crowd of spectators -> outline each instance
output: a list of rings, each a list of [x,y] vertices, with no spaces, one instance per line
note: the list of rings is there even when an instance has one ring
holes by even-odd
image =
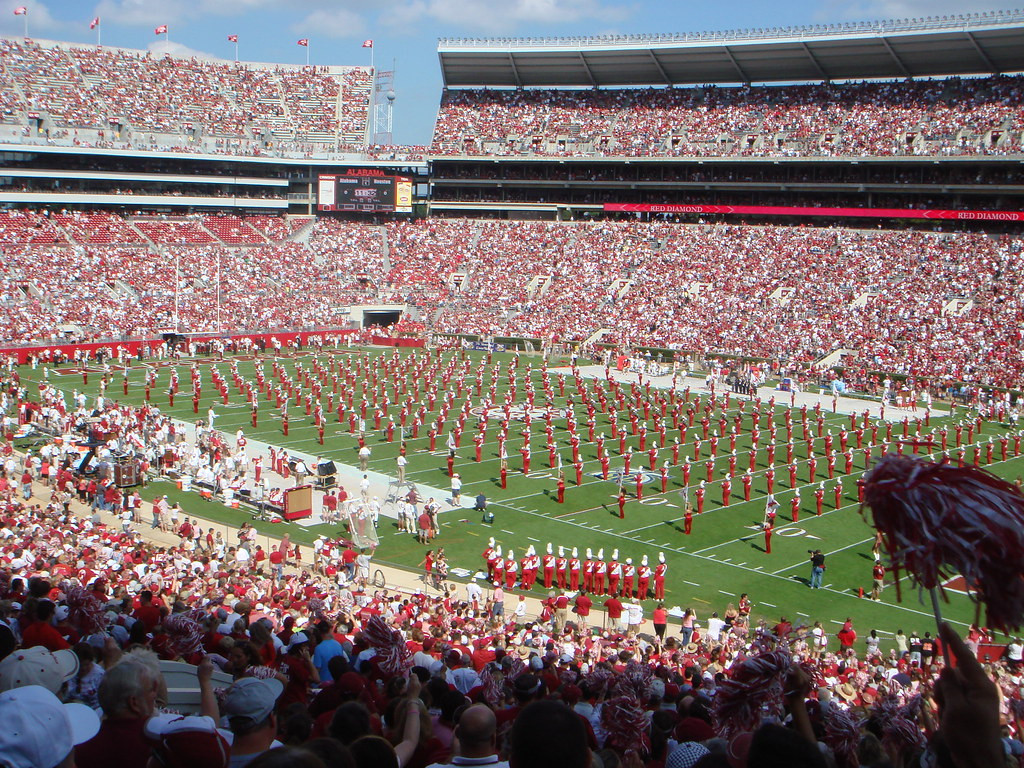
[[[430,152],[437,155],[662,156],[788,156],[1008,154],[1021,152],[1024,117],[1021,78],[1001,77],[901,82],[767,86],[600,90],[448,90],[443,94]]]
[[[106,143],[130,140],[141,145],[185,147],[204,137],[221,143],[221,148],[245,151],[260,146],[266,150],[281,147],[334,151],[349,145],[365,146],[372,89],[372,73],[368,68],[264,67],[249,64],[154,55],[140,51],[9,40],[0,41],[0,110],[4,122],[29,126],[30,119],[41,118],[51,138],[74,137],[80,129]]]
[[[524,337],[559,343],[605,342],[729,356],[758,357],[807,367],[839,351],[851,367],[1009,387],[1024,383],[1020,328],[1024,310],[1018,284],[1024,245],[1018,237],[955,233],[624,221],[520,222],[436,218],[371,225],[334,219],[217,216],[171,217],[9,212],[0,216],[5,271],[0,286],[8,342],[47,338],[63,325],[76,325],[90,338],[124,338],[154,333],[174,322],[174,265],[181,271],[176,310],[181,328],[203,330],[228,322],[233,329],[346,326],[348,305],[391,303],[411,305],[431,332]]]
[[[467,240],[462,224],[433,222],[434,231],[447,224],[467,243],[450,255],[468,275],[461,292],[444,303],[435,323],[435,330],[498,336],[523,336],[581,343],[604,327],[604,341],[809,363],[842,349],[852,350],[851,365],[908,374],[924,373],[1009,387],[1020,382],[1024,364],[1018,353],[1021,304],[1015,289],[1022,245],[1018,237],[992,238],[980,234],[868,231],[769,226],[676,226],[656,223],[596,222],[575,224],[483,222]]]

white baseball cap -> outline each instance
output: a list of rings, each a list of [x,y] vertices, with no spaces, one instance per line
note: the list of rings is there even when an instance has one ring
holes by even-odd
[[[79,658],[72,650],[59,650],[53,653],[41,646],[35,646],[30,648],[17,650],[0,661],[0,692],[28,686],[40,686],[55,694],[60,690],[64,683],[79,671]]]
[[[40,686],[31,685],[0,693],[0,721],[5,725],[0,731],[0,763],[10,768],[54,768],[66,759],[74,747],[92,739],[100,728],[99,716],[89,707],[81,703],[64,704],[50,691]]]

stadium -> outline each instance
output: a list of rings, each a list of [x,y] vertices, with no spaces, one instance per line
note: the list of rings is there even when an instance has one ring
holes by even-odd
[[[991,765],[1020,758],[1021,697],[1021,392],[1024,388],[1024,11],[997,12],[833,25],[607,37],[443,39],[436,46],[443,86],[429,146],[394,145],[388,74],[368,66],[234,62],[46,40],[0,39],[0,215],[4,526],[0,575],[0,710],[85,702],[105,719],[18,762],[16,738],[0,733],[0,764],[57,766],[70,750],[78,765],[178,763],[199,752],[213,765],[446,765],[493,758],[514,765]],[[993,718],[965,736],[948,716],[954,657],[961,687]],[[149,681],[163,710],[197,716],[174,726],[137,702]],[[558,722],[566,742],[527,738]],[[928,472],[935,497],[920,501],[918,472]],[[24,678],[59,695],[18,694]],[[53,671],[26,672],[39,654]]]

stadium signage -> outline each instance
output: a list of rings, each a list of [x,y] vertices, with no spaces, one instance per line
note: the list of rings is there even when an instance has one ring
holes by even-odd
[[[630,212],[696,214],[754,215],[852,217],[968,220],[1024,221],[1024,212],[1015,211],[939,210],[875,208],[769,206],[682,205],[670,204],[612,204],[602,206],[605,212]]]
[[[386,177],[387,175],[383,170],[375,168],[351,168],[346,170],[345,175],[348,176],[363,176]]]

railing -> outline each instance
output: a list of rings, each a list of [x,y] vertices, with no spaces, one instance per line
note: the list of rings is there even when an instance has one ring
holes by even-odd
[[[890,20],[790,27],[761,28],[708,32],[566,37],[518,38],[438,38],[438,48],[474,48],[484,46],[511,48],[542,47],[600,47],[743,40],[818,37],[842,35],[878,35],[931,30],[972,30],[1024,22],[1024,9],[897,20]]]

